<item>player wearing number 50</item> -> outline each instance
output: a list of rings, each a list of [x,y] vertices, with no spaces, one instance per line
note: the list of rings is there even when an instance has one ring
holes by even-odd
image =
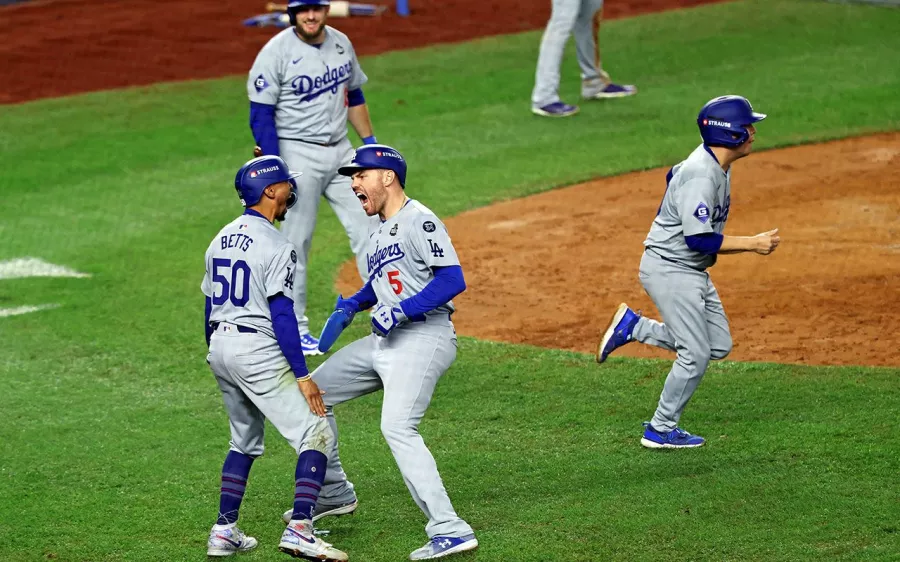
[[[373,333],[339,350],[313,373],[313,378],[325,392],[324,399],[333,425],[332,406],[383,389],[381,429],[412,497],[429,520],[425,529],[430,541],[409,556],[413,560],[437,558],[477,548],[478,543],[471,527],[456,514],[443,484],[434,459],[417,430],[440,378],[456,359],[458,341],[450,317],[454,310],[451,299],[466,289],[459,261],[445,226],[427,207],[405,195],[407,164],[399,152],[385,145],[359,147],[351,164],[341,167],[339,173],[352,177],[352,187],[367,215],[381,218],[372,228],[366,249],[368,281],[352,298],[339,298],[334,315],[339,320],[337,333],[326,333],[335,323],[330,319],[319,342],[329,346],[357,312],[373,308],[371,323]],[[356,495],[340,464],[335,445],[320,498],[320,505],[355,505]],[[336,437],[338,428],[332,425]]]
[[[272,223],[281,220],[298,199],[295,178],[301,174],[290,172],[281,157],[265,156],[248,161],[238,172],[234,184],[246,211],[216,234],[205,255],[206,271],[201,287],[205,297],[206,338],[209,348],[208,361],[221,390],[230,423],[230,447],[222,469],[219,515],[208,539],[208,556],[227,556],[255,548],[258,542],[237,528],[238,514],[253,461],[264,453],[264,423],[267,418],[297,452],[294,501],[289,524],[281,538],[278,549],[295,557],[333,561],[348,560],[347,555],[313,535],[312,515],[326,470],[326,456],[334,444],[334,435],[325,417],[325,408],[319,388],[310,378],[300,346],[300,337],[290,295],[295,278],[297,257],[293,246]]]
[[[769,255],[781,243],[776,229],[753,236],[728,236],[723,234],[730,211],[731,171],[733,162],[750,154],[756,131],[754,124],[767,116],[754,112],[748,100],[739,96],[722,96],[709,101],[700,111],[697,121],[703,141],[688,158],[671,169],[666,177],[667,189],[644,243],[645,249],[640,265],[639,280],[661,314],[664,323],[638,316],[623,303],[619,306],[600,342],[597,359],[602,363],[613,350],[633,340],[677,352],[677,357],[665,381],[655,414],[646,425],[640,444],[649,448],[677,448],[702,446],[705,440],[678,427],[682,412],[702,379],[710,360],[726,358],[732,347],[729,323],[717,291],[706,270],[716,262],[718,255],[747,252]]]
[[[316,339],[310,335],[306,313],[308,259],[320,201],[324,195],[348,235],[361,277],[365,280],[362,256],[369,222],[352,193],[349,180],[337,174],[337,168],[352,159],[353,149],[347,137],[348,119],[365,144],[376,143],[362,87],[367,81],[348,36],[326,24],[330,0],[294,0],[287,7],[292,26],[274,36],[260,51],[249,73],[247,88],[250,104],[250,128],[263,155],[281,155],[292,169],[303,169],[303,175],[298,181],[298,205],[288,213],[281,229],[296,247],[298,256],[293,296],[304,352],[308,355],[318,354]]]

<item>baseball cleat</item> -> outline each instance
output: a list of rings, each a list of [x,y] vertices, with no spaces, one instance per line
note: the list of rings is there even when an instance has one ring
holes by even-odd
[[[596,99],[608,99],[625,97],[633,95],[637,93],[637,88],[633,85],[621,85],[612,83],[604,84],[601,81],[598,85],[602,87],[596,88],[583,87],[582,92],[582,98],[587,100]],[[588,86],[589,82],[584,85]]]
[[[315,356],[324,354],[318,348],[319,340],[310,334],[309,333],[300,336],[301,344],[301,348],[304,356]]]
[[[343,562],[348,560],[347,554],[332,547],[332,545],[321,540],[314,533],[312,522],[308,520],[300,521],[294,520],[289,523],[282,535],[278,548],[283,552],[293,557],[319,562]]]
[[[331,516],[352,515],[358,507],[358,500],[354,499],[352,502],[336,505],[327,505],[317,504],[313,512],[312,522],[316,522],[325,517]],[[293,508],[283,512],[282,519],[286,525],[291,521],[293,514]]]
[[[436,536],[431,538],[429,542],[422,547],[412,552],[409,557],[410,560],[422,560],[435,559],[459,553],[476,549],[478,546],[478,542],[474,534],[470,534],[463,537],[456,537]]]
[[[566,117],[574,115],[578,113],[579,109],[577,106],[566,104],[562,102],[556,102],[540,107],[532,107],[532,112],[536,115],[547,117]]]
[[[222,528],[217,525],[211,529],[207,545],[207,555],[211,557],[218,557],[231,556],[240,552],[245,552],[255,549],[258,543],[255,538],[246,535],[234,525]]]
[[[630,309],[625,303],[621,303],[612,317],[610,322],[598,347],[596,359],[598,363],[603,363],[609,355],[616,349],[633,341],[632,336],[634,328],[641,316]]]
[[[660,432],[653,428],[649,422],[644,422],[645,429],[641,441],[641,445],[647,448],[657,449],[666,448],[694,448],[702,446],[705,442],[705,439],[699,436],[693,435],[677,427],[673,430],[668,432]]]

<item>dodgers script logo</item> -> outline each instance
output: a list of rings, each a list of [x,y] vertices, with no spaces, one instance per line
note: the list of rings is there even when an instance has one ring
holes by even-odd
[[[384,266],[388,264],[399,260],[405,257],[405,254],[401,248],[399,243],[393,243],[381,249],[376,243],[375,251],[371,254],[367,253],[367,262],[368,272],[371,277],[373,272],[379,270]]]
[[[730,195],[726,197],[724,206],[716,205],[713,210],[712,217],[712,224],[715,225],[723,223],[727,220],[729,214],[730,208]]]
[[[327,67],[322,75],[313,77],[305,75],[299,75],[292,79],[291,86],[294,94],[300,97],[300,102],[310,101],[323,94],[329,92],[336,94],[339,86],[349,81],[351,73],[351,64],[349,61],[335,68]]]

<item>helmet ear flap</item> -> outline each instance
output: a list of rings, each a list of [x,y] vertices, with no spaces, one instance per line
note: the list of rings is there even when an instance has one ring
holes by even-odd
[[[292,26],[296,26],[297,22],[296,11],[288,6],[287,11],[290,25]]]

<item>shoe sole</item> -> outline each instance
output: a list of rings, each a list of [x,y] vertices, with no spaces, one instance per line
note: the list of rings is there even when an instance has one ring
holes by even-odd
[[[615,99],[617,98],[628,97],[636,94],[637,90],[629,92],[609,93],[600,93],[590,96],[583,96],[582,99],[587,100]]]
[[[316,348],[311,350],[306,349],[302,349],[303,355],[306,356],[315,356],[324,355],[324,352],[321,351]]]
[[[627,303],[621,303],[613,315],[609,324],[600,342],[596,356],[596,361],[601,364],[607,359],[603,355],[603,351],[611,338],[615,332],[615,328],[625,314],[628,308]]]
[[[257,545],[252,546],[254,547],[240,550],[207,550],[207,557],[224,557],[231,556],[242,553],[247,552],[253,551]]]
[[[553,113],[544,111],[539,108],[532,108],[532,113],[539,116],[555,118],[560,118],[572,116],[580,112],[577,108],[572,112],[560,113]]]
[[[445,551],[437,555],[422,559],[416,559],[419,560],[426,560],[442,558],[448,556],[459,553],[477,549],[479,545],[477,539],[473,539],[472,541],[468,541]]]
[[[655,449],[670,449],[691,448],[695,448],[703,446],[706,442],[692,445],[682,445],[662,444],[645,438],[641,438],[640,444],[646,448]]]
[[[353,515],[358,507],[358,502],[353,502],[353,503],[335,508],[321,513],[312,517],[313,524],[322,518],[332,516]],[[289,510],[282,515],[282,521],[287,525],[290,521],[293,511]]]
[[[292,547],[284,547],[279,545],[278,550],[295,558],[317,562],[343,562],[347,560],[347,558],[340,558],[330,557],[324,554],[318,555],[314,555],[306,554],[299,550]]]

